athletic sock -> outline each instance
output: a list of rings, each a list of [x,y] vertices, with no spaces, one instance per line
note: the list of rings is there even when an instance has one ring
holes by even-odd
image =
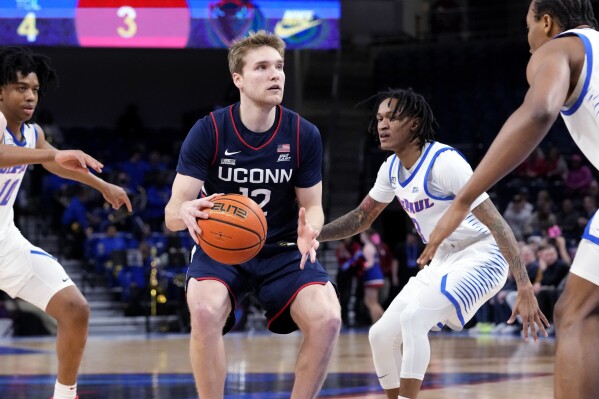
[[[75,399],[77,395],[77,384],[71,385],[64,385],[58,382],[58,379],[55,384],[55,387],[53,399]]]

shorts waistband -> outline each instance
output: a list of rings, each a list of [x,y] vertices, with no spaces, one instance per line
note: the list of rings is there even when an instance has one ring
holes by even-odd
[[[455,252],[460,251],[478,242],[484,241],[492,238],[492,235],[486,235],[484,236],[474,237],[467,239],[456,241],[443,241],[439,247],[442,251],[449,252]]]

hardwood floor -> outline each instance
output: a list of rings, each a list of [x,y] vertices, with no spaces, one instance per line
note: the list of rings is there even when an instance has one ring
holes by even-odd
[[[545,339],[536,344],[524,342],[515,336],[470,336],[466,334],[439,333],[431,335],[431,361],[419,399],[458,398],[481,399],[503,398],[516,399],[539,399],[552,397],[554,339]],[[89,338],[78,384],[80,399],[191,399],[196,397],[188,357],[188,336],[183,334],[163,336],[93,336]],[[226,336],[228,371],[226,398],[289,398],[293,380],[293,370],[295,359],[302,337],[298,333],[285,336],[263,333],[235,333]],[[46,398],[50,396],[55,378],[56,364],[53,338],[25,339],[0,339],[0,397],[4,399]],[[324,398],[384,398],[374,372],[366,330],[344,332],[341,336],[332,360],[330,371],[320,396]]]

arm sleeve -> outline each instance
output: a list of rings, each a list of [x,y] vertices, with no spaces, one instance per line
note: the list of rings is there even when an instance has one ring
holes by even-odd
[[[322,158],[323,154],[322,143],[320,133],[316,126],[302,118],[301,120],[300,139],[300,154],[299,167],[295,186],[301,188],[308,188],[313,186],[322,181]]]
[[[394,191],[389,178],[389,170],[391,166],[390,157],[383,163],[379,169],[375,183],[368,195],[377,202],[389,204],[394,199],[395,195]]]
[[[216,150],[216,143],[214,126],[210,114],[204,118],[197,121],[195,125],[190,130],[182,145],[176,170],[180,174],[196,178],[205,182],[208,177],[208,171]]]
[[[472,176],[473,172],[471,167],[463,156],[457,150],[448,150],[440,153],[433,165],[432,169],[428,177],[427,183],[430,193],[440,197],[455,196]],[[472,203],[470,210],[474,209],[484,201],[489,198],[488,194],[484,192]]]

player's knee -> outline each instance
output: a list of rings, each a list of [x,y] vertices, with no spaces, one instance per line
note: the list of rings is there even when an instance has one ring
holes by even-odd
[[[341,317],[340,312],[335,306],[326,306],[312,312],[305,320],[301,320],[297,323],[303,333],[307,335],[314,334],[315,336],[332,337],[338,335],[341,327]]]
[[[371,348],[375,347],[382,344],[386,345],[389,339],[387,330],[381,322],[382,318],[380,320],[370,327],[368,336]]]
[[[79,325],[84,326],[88,324],[90,315],[90,307],[88,303],[85,299],[81,298],[82,299],[75,299],[67,301],[63,314],[67,317],[70,323]]]
[[[568,334],[588,317],[588,314],[578,307],[572,307],[573,301],[568,301],[567,298],[560,298],[556,304],[554,310],[554,323],[559,336],[563,337]]]
[[[340,311],[334,306],[330,306],[324,310],[321,316],[322,327],[326,335],[329,336],[335,335],[339,333],[342,324],[341,319]]]
[[[416,333],[420,332],[426,335],[430,329],[430,325],[427,329],[426,315],[423,312],[417,305],[411,304],[405,310],[401,312],[400,317],[400,324],[403,331],[411,331],[412,333]]]
[[[206,332],[210,327],[214,327],[222,329],[228,315],[228,311],[224,306],[220,306],[206,301],[199,301],[197,302],[189,303],[189,308],[192,326],[197,326]]]

